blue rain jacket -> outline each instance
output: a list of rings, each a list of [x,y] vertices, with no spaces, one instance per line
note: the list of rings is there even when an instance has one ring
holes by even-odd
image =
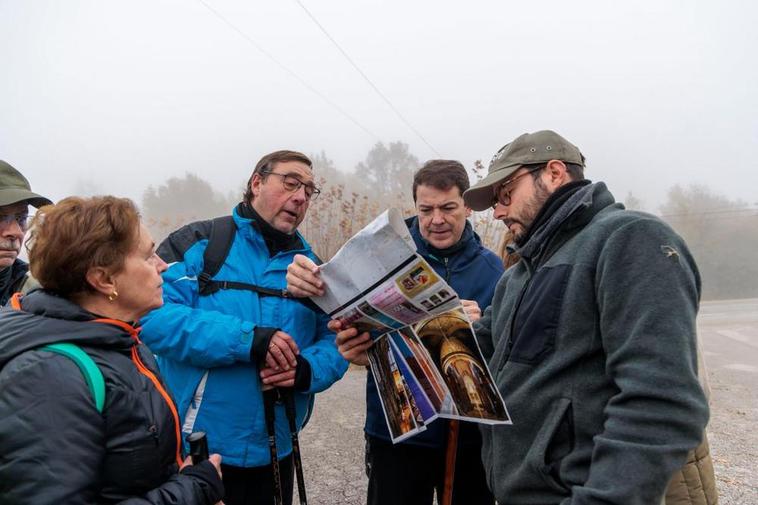
[[[183,432],[203,431],[207,433],[210,453],[220,453],[225,464],[243,467],[268,465],[270,460],[258,367],[249,360],[255,326],[278,328],[292,336],[298,344],[301,356],[308,361],[312,373],[309,391],[295,393],[298,429],[302,428],[313,402],[313,394],[324,390],[343,376],[349,364],[340,356],[334,342],[335,335],[327,329],[328,316],[315,312],[296,300],[270,296],[260,296],[255,292],[240,290],[221,290],[209,296],[199,296],[197,277],[202,272],[203,254],[208,243],[210,221],[191,224],[175,232],[167,239],[168,245],[180,260],[171,264],[163,275],[164,305],[142,319],[142,339],[158,357],[161,373],[174,395],[183,425]],[[232,280],[280,290],[286,287],[286,269],[296,254],[304,254],[317,261],[315,255],[302,237],[303,249],[280,252],[270,258],[264,239],[248,218],[241,217],[235,208],[233,215],[238,230],[226,260],[214,279]],[[281,459],[291,452],[290,433],[283,406],[276,406],[276,428],[278,455]]]

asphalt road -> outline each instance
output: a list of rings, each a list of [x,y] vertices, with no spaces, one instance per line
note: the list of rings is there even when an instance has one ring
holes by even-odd
[[[702,303],[698,321],[699,336],[705,358],[711,393],[711,420],[708,428],[721,503],[729,505],[741,505],[758,504],[758,380],[758,299]]]
[[[711,421],[708,429],[721,505],[754,505],[758,503],[758,299],[702,303],[698,324],[701,345],[705,359],[711,394]],[[365,413],[364,391],[365,371],[355,368],[329,390],[319,395],[313,417],[301,436],[301,440],[309,502],[313,505],[364,505],[367,485],[363,459],[364,443],[362,429]]]

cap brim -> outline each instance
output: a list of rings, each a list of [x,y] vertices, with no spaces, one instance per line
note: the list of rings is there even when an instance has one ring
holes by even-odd
[[[0,206],[12,205],[21,202],[25,201],[34,207],[38,208],[42,206],[52,204],[52,201],[42,196],[22,188],[5,188],[0,190]]]
[[[463,195],[465,205],[475,211],[483,211],[492,206],[493,200],[493,188],[504,180],[519,168],[519,164],[514,166],[501,169],[489,174],[484,178],[465,191]]]

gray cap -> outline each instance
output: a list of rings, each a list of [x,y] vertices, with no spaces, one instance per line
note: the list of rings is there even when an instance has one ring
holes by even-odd
[[[552,160],[558,160],[568,163],[572,163],[584,166],[585,159],[578,148],[556,133],[549,130],[545,130],[532,133],[525,133],[503,147],[495,154],[490,163],[487,176],[465,191],[463,197],[466,205],[477,212],[488,208],[492,205],[494,194],[494,188],[522,166],[542,163],[546,163]]]
[[[28,180],[17,170],[5,161],[0,160],[0,206],[4,206],[26,201],[31,205],[38,208],[52,203],[49,199],[32,192]]]

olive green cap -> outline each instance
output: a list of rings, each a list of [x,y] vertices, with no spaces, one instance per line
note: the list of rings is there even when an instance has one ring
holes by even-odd
[[[578,148],[556,133],[549,130],[545,130],[532,133],[525,133],[503,147],[495,154],[490,163],[487,176],[465,191],[463,197],[466,205],[476,211],[482,211],[492,206],[494,194],[494,188],[522,166],[542,163],[546,163],[552,160],[558,160],[568,163],[572,163],[584,166],[586,160]]]
[[[28,180],[17,170],[5,161],[0,160],[0,206],[4,206],[26,201],[31,205],[37,208],[53,203],[49,199],[32,192]]]

